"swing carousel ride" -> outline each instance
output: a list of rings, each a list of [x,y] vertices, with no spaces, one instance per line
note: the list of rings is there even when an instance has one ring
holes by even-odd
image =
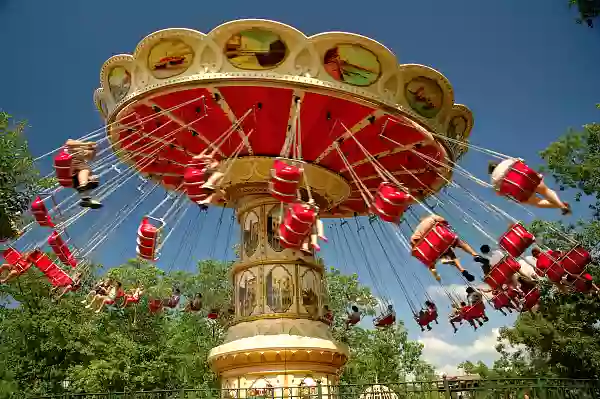
[[[101,85],[93,98],[107,126],[79,139],[80,144],[104,135],[95,144],[108,143],[87,166],[68,146],[52,154],[60,187],[35,199],[30,208],[35,220],[3,253],[9,269],[17,277],[33,266],[45,274],[53,286],[76,290],[91,255],[133,211],[148,200],[151,191],[162,186],[168,195],[143,217],[131,244],[140,258],[155,262],[170,235],[185,217],[185,210],[198,207],[208,213],[232,208],[241,227],[239,258],[232,268],[234,315],[223,344],[213,349],[208,360],[221,377],[224,389],[250,388],[258,390],[307,384],[306,376],[332,386],[348,356],[347,347],[333,340],[330,326],[336,322],[328,310],[323,263],[316,257],[328,236],[339,263],[358,260],[386,309],[373,322],[378,329],[393,325],[397,316],[383,287],[381,265],[387,263],[412,312],[410,316],[424,331],[438,321],[438,308],[424,286],[426,279],[442,280],[435,264],[453,264],[469,288],[464,303],[444,287],[452,305],[451,324],[466,322],[476,329],[487,320],[485,304],[503,312],[534,310],[540,299],[539,280],[546,279],[562,291],[588,291],[596,289],[585,270],[592,257],[576,242],[564,252],[549,250],[539,242],[530,256],[523,256],[536,239],[520,222],[467,186],[495,190],[510,205],[558,208],[566,215],[570,210],[525,162],[469,143],[473,121],[469,108],[454,102],[453,88],[444,76],[432,68],[416,64],[399,65],[394,54],[378,42],[356,34],[333,32],[308,36],[287,25],[267,20],[240,20],[223,24],[206,34],[190,29],[167,29],[150,34],[139,43],[133,54],[112,56],[101,68]],[[114,214],[114,220],[95,221],[94,232],[81,248],[73,248],[67,230],[106,198],[141,175],[153,188],[139,193]],[[469,148],[501,161],[490,168],[493,184],[488,184],[456,163]],[[484,288],[472,286],[475,276],[464,268],[452,248],[460,248],[481,265]],[[17,250],[18,243],[36,226],[53,232],[42,243]],[[478,252],[458,236],[466,227],[479,232],[491,247]],[[465,199],[504,223],[498,232],[470,212]],[[360,298],[349,298],[349,318],[338,324],[349,328],[360,321]],[[57,201],[59,190],[70,192],[78,186],[84,208],[77,208],[76,193]],[[47,242],[59,259],[52,261],[40,248]],[[82,168],[97,173],[81,188]],[[417,273],[409,255],[417,259],[427,274]],[[185,240],[207,242],[206,238],[185,235]],[[217,319],[224,310],[214,309],[207,316]]]

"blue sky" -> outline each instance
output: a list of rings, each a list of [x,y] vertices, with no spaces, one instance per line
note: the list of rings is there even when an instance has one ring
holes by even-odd
[[[570,128],[600,119],[594,104],[599,102],[600,30],[575,24],[576,12],[568,9],[566,0],[490,1],[465,0],[458,2],[435,0],[381,2],[370,7],[345,5],[312,0],[288,4],[267,0],[259,2],[231,1],[226,3],[182,0],[176,2],[107,0],[99,2],[68,0],[49,2],[38,0],[0,0],[0,32],[5,48],[0,74],[3,78],[0,94],[0,108],[29,122],[28,136],[33,154],[41,154],[59,146],[67,137],[78,137],[101,126],[101,121],[92,101],[102,63],[114,54],[131,52],[143,37],[156,30],[172,27],[186,27],[206,32],[225,21],[243,18],[261,18],[277,20],[296,27],[309,35],[334,30],[359,33],[380,41],[396,53],[400,62],[430,65],[444,73],[454,87],[456,102],[467,104],[476,116],[472,143],[503,153],[527,159],[533,166],[541,163],[537,153]],[[512,320],[492,312],[490,323],[476,334],[464,327],[459,335],[453,335],[444,320],[432,333],[421,334],[411,320],[404,298],[381,252],[375,255],[376,281],[372,282],[364,263],[350,263],[338,254],[344,247],[339,243],[327,245],[324,251],[325,260],[347,272],[358,271],[362,281],[378,288],[377,295],[390,297],[404,317],[412,337],[424,341],[426,357],[441,369],[450,371],[456,363],[468,357],[490,361],[494,358],[493,339],[497,328]],[[196,209],[190,209],[177,232],[170,239],[158,264],[163,268],[187,269],[193,258],[234,256],[226,247],[237,240],[237,226],[230,227],[230,214],[225,212],[219,240],[205,232],[214,230],[221,212],[215,209],[206,217],[206,230],[200,233],[201,223]],[[125,221],[94,254],[94,259],[110,266],[134,255],[135,230],[142,215],[161,199],[162,193],[156,193]],[[81,219],[70,233],[80,246],[125,204],[136,199],[136,181],[110,197],[104,210]],[[413,271],[426,287],[436,287],[421,265],[405,255],[395,261],[400,273],[415,288]],[[506,226],[458,194],[470,214],[484,222],[492,235],[499,235]],[[485,200],[499,205],[516,217],[531,221],[532,216],[481,188],[470,185]],[[487,158],[471,151],[463,160],[463,166],[480,177],[484,177]],[[465,223],[463,236],[478,246],[484,243],[484,237]],[[446,284],[461,284],[459,278],[444,269],[443,276]],[[536,212],[538,217],[556,218],[556,212]],[[50,170],[48,159],[40,162],[40,168],[48,174]],[[449,302],[440,297],[443,314]],[[367,244],[377,250],[376,240],[368,240]],[[184,240],[194,235],[198,237],[198,243]],[[466,263],[475,273],[477,266]],[[31,240],[43,238],[32,233]],[[586,215],[583,208],[575,214]],[[453,214],[459,219],[458,209]]]

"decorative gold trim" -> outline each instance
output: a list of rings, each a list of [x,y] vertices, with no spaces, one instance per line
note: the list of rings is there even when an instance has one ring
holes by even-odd
[[[320,273],[320,274],[324,274],[325,270],[324,266],[314,262],[295,259],[287,259],[272,258],[268,259],[264,259],[256,260],[245,262],[236,262],[233,266],[231,273],[235,275],[253,267],[259,266],[272,265],[291,264],[300,266],[304,266],[308,268],[316,271]]]
[[[336,373],[348,360],[347,356],[339,351],[315,348],[280,349],[271,349],[244,350],[239,352],[233,352],[209,357],[208,361],[212,368],[219,374],[238,369],[261,366],[259,367],[264,368],[267,363],[270,369],[277,368],[283,366],[282,370],[287,370],[286,364],[290,364],[291,368],[297,368],[301,371],[306,370]],[[306,368],[298,366],[306,364]]]
[[[313,317],[308,314],[300,313],[265,313],[236,319],[227,325],[232,326],[245,322],[250,322],[259,320],[270,319],[300,319],[311,320],[317,322],[321,322],[320,318]],[[263,299],[265,296],[263,294]]]

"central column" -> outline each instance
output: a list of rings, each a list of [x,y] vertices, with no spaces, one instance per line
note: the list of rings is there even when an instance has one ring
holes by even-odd
[[[247,396],[286,397],[292,392],[283,388],[298,389],[297,395],[315,385],[317,381],[324,386],[336,384],[338,371],[346,363],[348,352],[346,347],[334,342],[329,328],[322,320],[325,290],[324,283],[324,267],[312,256],[298,251],[282,248],[278,239],[281,204],[262,190],[248,190],[247,194],[237,200],[237,214],[242,233],[240,253],[240,259],[234,266],[232,272],[235,309],[235,320],[228,330],[224,344],[211,350],[208,360],[215,371],[220,375],[223,389],[240,398]]]

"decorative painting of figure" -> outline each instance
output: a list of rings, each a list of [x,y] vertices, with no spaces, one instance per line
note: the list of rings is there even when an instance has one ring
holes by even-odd
[[[338,81],[356,86],[367,86],[371,85],[377,81],[381,73],[381,64],[374,53],[359,45],[351,44],[340,44],[328,50],[324,56],[324,68],[331,77]]]
[[[314,379],[310,377],[306,377],[299,385],[299,393],[298,397],[301,399],[310,399],[317,398],[319,394],[318,389],[318,384]]]
[[[409,104],[417,113],[427,118],[432,118],[437,115],[441,108],[443,100],[443,92],[440,86],[435,80],[422,76],[413,79],[405,86],[405,94]]]
[[[318,298],[319,296],[320,280],[317,274],[314,270],[308,269],[304,272],[301,278],[302,288],[302,304],[308,313],[312,316],[317,316],[319,311],[319,302]]]
[[[258,247],[260,230],[259,219],[258,215],[252,211],[246,214],[243,226],[243,241],[244,253],[246,257],[250,257],[254,255]]]
[[[246,393],[246,397],[249,399],[271,399],[276,397],[275,392],[271,383],[262,377],[261,379],[255,381],[250,388]]]
[[[275,68],[284,61],[287,55],[287,48],[285,44],[277,34],[260,28],[254,28],[237,33],[226,42],[225,49],[225,54],[231,64],[238,68],[248,70],[263,70]]]
[[[266,282],[267,304],[272,311],[278,313],[286,312],[292,305],[294,297],[294,283],[292,275],[284,266],[279,265],[272,268],[268,273],[266,277]]]
[[[267,238],[270,246],[274,251],[279,252],[283,251],[283,247],[280,242],[279,237],[279,226],[282,215],[282,209],[280,205],[274,205],[269,211],[267,217]]]
[[[452,117],[448,125],[447,131],[447,135],[450,139],[457,140],[462,140],[466,131],[468,126],[468,122],[466,118],[460,114],[456,116]],[[450,149],[456,154],[457,149],[461,149],[465,146],[452,141],[448,143]]]
[[[164,79],[178,75],[186,71],[190,66],[194,56],[194,53],[190,46],[178,39],[170,39],[161,41],[152,48],[148,57],[148,66],[155,78]]]
[[[108,81],[110,93],[112,94],[116,103],[122,100],[128,93],[131,87],[131,76],[128,70],[121,66],[117,66],[110,71],[108,75]]]
[[[252,315],[257,303],[257,292],[258,286],[256,276],[251,271],[247,270],[242,273],[239,279],[237,286],[238,294],[237,292],[238,303],[240,310],[240,317],[246,317]]]

